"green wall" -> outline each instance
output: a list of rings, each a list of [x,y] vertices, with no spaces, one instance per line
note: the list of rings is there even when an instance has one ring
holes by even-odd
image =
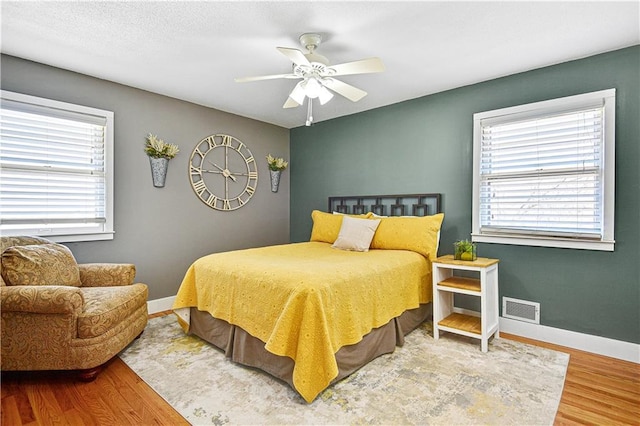
[[[305,127],[292,129],[290,137],[290,188],[291,192],[290,233],[292,242],[308,240],[312,224],[310,214],[313,209],[326,209],[327,197],[337,195],[364,195],[427,192],[442,192],[445,217],[439,254],[452,253],[451,245],[457,239],[468,238],[471,231],[472,189],[472,115],[477,112],[611,88],[617,89],[616,125],[616,185],[615,252],[605,252],[489,244],[479,244],[480,256],[500,258],[500,295],[539,302],[541,306],[541,324],[548,326],[640,344],[640,107],[640,45],[620,50],[464,87]]]

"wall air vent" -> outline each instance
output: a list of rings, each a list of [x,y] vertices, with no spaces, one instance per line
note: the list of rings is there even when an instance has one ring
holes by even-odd
[[[535,302],[521,300],[507,297],[503,297],[502,316],[506,318],[538,324],[540,323],[540,304]]]

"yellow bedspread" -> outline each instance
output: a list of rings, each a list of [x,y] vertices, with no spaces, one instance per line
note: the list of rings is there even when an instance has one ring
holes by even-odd
[[[295,388],[309,403],[339,374],[334,354],[343,346],[357,343],[371,330],[383,325],[406,310],[431,301],[431,266],[425,257],[414,252],[399,250],[371,250],[367,252],[353,252],[334,249],[327,242],[306,242],[213,254],[199,259],[189,268],[179,289],[173,309],[196,307],[241,328],[266,343],[265,349],[277,355],[287,356],[294,360],[293,381]],[[188,324],[181,323],[186,333]]]

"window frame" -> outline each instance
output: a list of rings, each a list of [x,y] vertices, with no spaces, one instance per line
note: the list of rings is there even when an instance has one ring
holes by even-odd
[[[48,108],[61,111],[65,113],[96,116],[105,119],[104,151],[105,197],[105,221],[102,226],[102,230],[96,230],[84,231],[80,228],[59,230],[52,229],[48,232],[39,230],[35,226],[31,229],[11,231],[2,230],[2,235],[34,235],[49,239],[55,242],[73,242],[111,240],[114,238],[114,113],[111,111],[80,105],[29,95],[9,91],[1,90],[0,97],[2,101],[6,100],[22,104],[32,105],[37,108]]]
[[[473,171],[472,228],[471,238],[473,242],[578,249],[605,251],[614,251],[615,242],[614,235],[615,207],[615,117],[616,95],[615,89],[607,89],[599,91],[510,107],[477,113],[473,115]],[[481,160],[482,122],[490,120],[505,123],[537,118],[583,108],[587,109],[598,105],[604,107],[603,118],[604,125],[603,160],[601,165],[602,175],[602,235],[600,239],[572,238],[521,233],[513,234],[482,232],[480,215],[481,209],[481,178],[480,174]]]

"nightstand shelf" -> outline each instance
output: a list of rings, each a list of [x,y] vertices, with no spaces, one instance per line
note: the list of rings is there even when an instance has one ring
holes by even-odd
[[[443,331],[448,331],[456,333],[465,334],[469,333],[473,337],[479,337],[481,334],[481,321],[480,317],[473,316],[459,313],[453,313],[442,320],[438,322],[439,329]]]
[[[481,292],[481,285],[480,280],[471,278],[459,277],[449,277],[438,284],[443,288],[441,289],[445,291],[448,290],[444,287],[449,287],[453,289],[462,290],[466,290],[470,294],[479,296]]]
[[[491,336],[499,337],[498,324],[498,259],[480,258],[473,261],[467,261],[455,260],[452,255],[438,257],[433,262],[434,319],[434,339],[439,339],[440,330],[463,335],[481,340],[481,350],[485,353],[488,349],[488,341]],[[481,310],[477,313],[462,312],[454,306],[454,294],[463,294],[478,297],[480,301]],[[472,271],[477,277],[465,277],[454,275],[454,271]]]

